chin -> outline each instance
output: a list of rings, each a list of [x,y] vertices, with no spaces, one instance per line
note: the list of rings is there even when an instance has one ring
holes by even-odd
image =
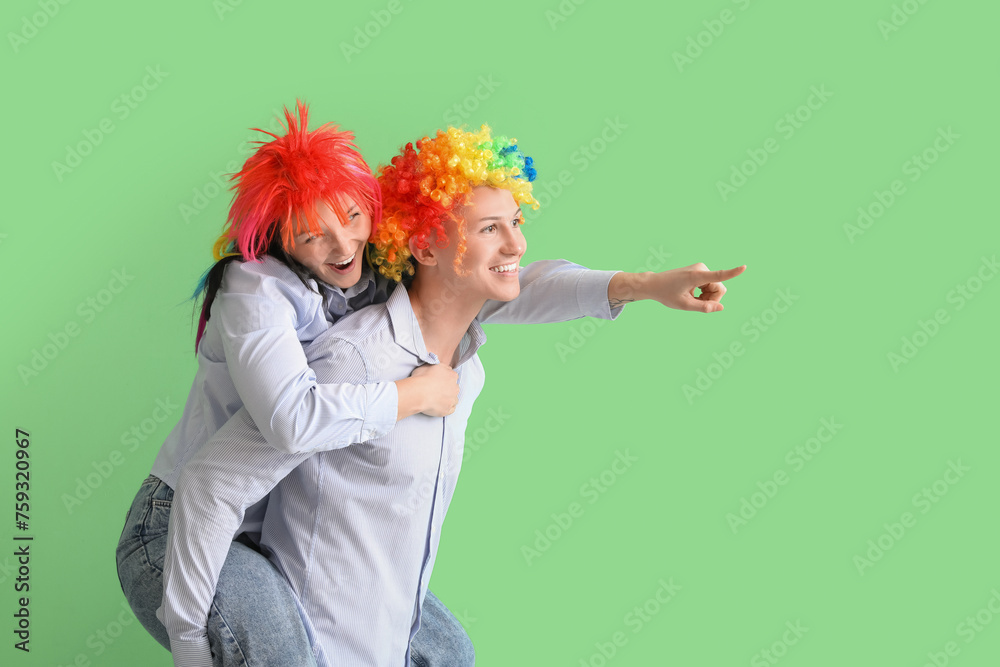
[[[498,293],[491,297],[492,300],[503,302],[511,301],[518,297],[520,292],[519,284],[516,289],[510,290],[504,290]]]
[[[350,274],[340,274],[329,272],[324,276],[322,276],[323,280],[328,284],[345,290],[350,287],[354,286],[360,279],[360,268],[356,267]]]

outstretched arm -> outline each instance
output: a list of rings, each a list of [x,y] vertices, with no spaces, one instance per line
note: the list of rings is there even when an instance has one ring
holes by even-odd
[[[723,282],[739,275],[746,269],[746,265],[725,271],[710,271],[705,264],[699,263],[666,271],[634,273],[591,270],[564,260],[542,260],[521,268],[519,275],[521,294],[510,302],[488,301],[478,316],[481,323],[531,324],[567,321],[587,316],[613,320],[617,318],[626,303],[642,300],[654,300],[673,309],[703,312],[714,312],[724,310],[720,300],[727,290]],[[698,296],[693,295],[696,288],[702,290]]]

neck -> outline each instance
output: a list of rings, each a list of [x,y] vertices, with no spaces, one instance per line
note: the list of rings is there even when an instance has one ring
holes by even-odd
[[[409,288],[408,293],[411,305],[417,319],[426,348],[437,356],[440,361],[453,367],[457,362],[457,351],[462,338],[485,303],[485,299],[468,298],[463,295],[463,291],[455,282],[449,283],[436,276],[422,275],[419,270]]]

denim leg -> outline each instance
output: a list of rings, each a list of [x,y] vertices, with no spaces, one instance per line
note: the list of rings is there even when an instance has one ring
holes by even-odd
[[[216,594],[208,619],[208,635],[216,667],[314,666],[316,662],[308,635],[290,587],[269,561],[258,552],[238,542],[233,542],[221,573]],[[150,476],[142,485],[127,515],[126,522],[117,550],[118,573],[123,592],[133,611],[144,627],[160,644],[169,649],[169,640],[165,629],[155,614],[162,601],[162,577],[168,524],[173,490],[157,478]]]
[[[474,646],[461,624],[447,608],[432,592],[428,590],[421,611],[420,625],[411,642],[411,667],[473,667],[475,660]]]
[[[317,665],[295,598],[287,582],[271,563],[257,551],[240,542],[233,542],[222,570],[209,617],[209,635],[214,655],[217,642],[222,644],[223,667],[264,666],[284,667]]]
[[[156,616],[156,610],[161,605],[163,591],[162,572],[170,505],[173,493],[172,489],[155,477],[149,476],[142,484],[126,516],[126,522],[116,550],[117,569],[122,590],[132,610],[144,628],[163,646],[169,651],[169,640],[165,628]]]

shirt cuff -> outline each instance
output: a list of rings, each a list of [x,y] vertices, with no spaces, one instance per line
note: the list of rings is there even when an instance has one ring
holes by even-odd
[[[207,635],[200,639],[184,641],[171,639],[170,647],[175,667],[213,667],[212,655]]]
[[[361,438],[362,442],[386,435],[395,427],[398,410],[398,390],[395,382],[380,382],[380,383],[365,385],[368,405],[362,427]]]
[[[583,273],[577,284],[577,299],[580,307],[585,316],[608,320],[615,320],[621,313],[624,308],[624,304],[611,308],[608,298],[608,290],[611,279],[618,271],[608,271],[588,270]]]

